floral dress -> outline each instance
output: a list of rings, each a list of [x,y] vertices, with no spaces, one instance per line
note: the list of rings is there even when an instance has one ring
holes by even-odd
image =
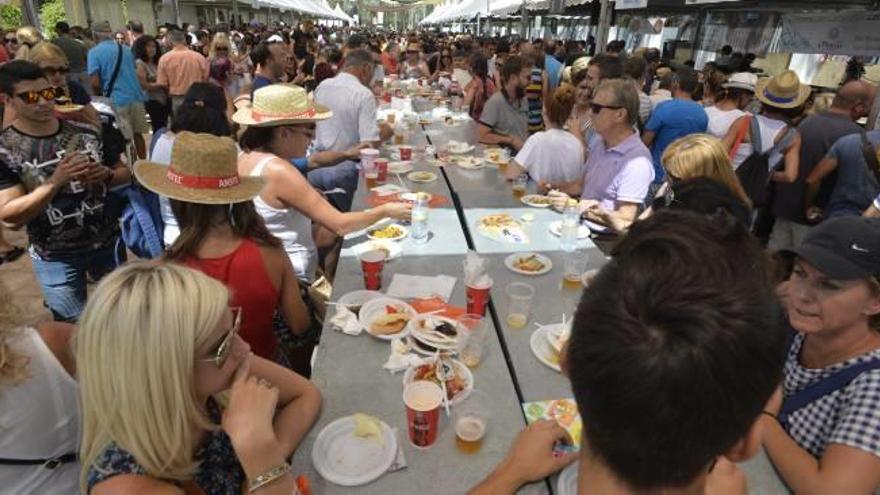
[[[205,441],[196,453],[195,458],[200,463],[193,480],[205,495],[229,495],[241,493],[246,477],[234,451],[231,441],[227,434],[221,430],[210,431]],[[134,456],[115,443],[111,443],[97,458],[89,469],[87,476],[87,484],[89,493],[96,484],[118,475],[128,474],[147,475],[146,470],[138,464]],[[216,423],[220,423],[222,414],[219,405],[211,398],[207,403],[209,417]]]

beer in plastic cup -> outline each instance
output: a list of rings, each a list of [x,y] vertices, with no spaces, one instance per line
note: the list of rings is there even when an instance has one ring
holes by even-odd
[[[487,336],[487,324],[482,315],[476,314],[466,314],[460,316],[456,319],[463,331],[464,337],[462,346],[459,352],[459,356],[464,364],[470,368],[476,368],[480,363],[484,355]]]
[[[371,250],[363,253],[359,257],[361,262],[365,286],[366,290],[381,290],[381,284],[382,272],[387,255],[385,251],[377,250]]]
[[[413,381],[405,387],[403,394],[403,400],[406,407],[408,437],[413,445],[418,448],[428,448],[434,444],[438,436],[440,409],[443,399],[443,392],[439,385],[431,381]]]
[[[518,282],[508,284],[506,290],[508,297],[508,308],[506,320],[508,326],[515,329],[522,328],[527,324],[531,304],[536,290],[529,284]]]

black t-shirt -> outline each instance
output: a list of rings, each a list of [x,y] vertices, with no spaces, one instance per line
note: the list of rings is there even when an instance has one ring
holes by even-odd
[[[824,158],[831,147],[840,137],[861,132],[861,128],[846,116],[827,112],[823,112],[808,117],[802,121],[798,128],[801,138],[801,144],[798,176],[795,182],[791,184],[775,183],[776,191],[772,206],[773,213],[776,217],[803,224],[807,223],[804,210],[805,179],[820,161]],[[818,204],[823,206],[829,196],[835,181],[835,176],[831,175],[824,180],[820,190]]]
[[[86,252],[111,246],[118,234],[118,221],[106,206],[107,188],[102,184],[85,185],[73,180],[54,196],[45,211],[28,223],[27,228],[30,242],[41,256]],[[0,131],[0,190],[21,185],[29,193],[47,180],[54,172],[60,157],[72,152],[87,152],[96,163],[101,163],[101,140],[91,126],[71,121],[60,121],[59,130],[52,136],[31,136],[13,127]]]
[[[70,94],[71,102],[75,104],[82,105],[87,105],[91,103],[91,98],[88,94],[86,90],[78,83],[74,81],[68,81],[67,83]]]

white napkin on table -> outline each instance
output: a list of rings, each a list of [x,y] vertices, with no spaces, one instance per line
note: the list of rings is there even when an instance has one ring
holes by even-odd
[[[408,192],[408,189],[395,184],[387,184],[372,188],[371,191],[375,193],[379,196],[386,196],[400,193],[404,192]]]
[[[410,352],[410,346],[401,338],[397,338],[391,341],[391,353],[383,368],[393,374],[407,369],[412,366],[417,366],[422,363],[423,358],[415,354]]]
[[[455,277],[444,275],[440,275],[432,277],[428,276],[418,276],[402,274],[394,274],[391,283],[388,288],[387,293],[388,297],[407,298],[430,298],[436,296],[441,298],[444,302],[448,302],[452,294],[456,281]]]
[[[356,315],[345,306],[340,304],[341,305],[337,305],[337,309],[334,315],[330,320],[330,324],[338,330],[346,334],[356,336],[363,332],[363,328],[360,324]]]

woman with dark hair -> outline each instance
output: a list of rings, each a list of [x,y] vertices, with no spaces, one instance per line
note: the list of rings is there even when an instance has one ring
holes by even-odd
[[[226,117],[226,100],[223,89],[211,83],[195,83],[190,88],[174,119],[170,130],[161,131],[155,135],[150,155],[153,162],[166,164],[170,162],[172,150],[177,134],[183,131],[211,134],[217,136],[231,136],[232,132],[231,126]],[[175,215],[167,198],[160,196],[160,209],[164,224],[164,232],[163,236],[166,246],[171,246],[175,241],[180,233]]]
[[[472,80],[464,87],[464,93],[463,104],[468,107],[469,114],[475,121],[479,121],[485,103],[494,93],[496,89],[493,81],[488,75],[488,63],[486,58],[480,53],[474,53],[471,58],[469,70]]]
[[[141,85],[148,96],[145,106],[147,112],[150,117],[152,130],[155,134],[159,129],[166,127],[168,118],[168,97],[163,86],[157,84],[157,66],[160,55],[159,47],[155,38],[149,35],[143,35],[136,40],[131,48],[136,61],[136,72]]]

